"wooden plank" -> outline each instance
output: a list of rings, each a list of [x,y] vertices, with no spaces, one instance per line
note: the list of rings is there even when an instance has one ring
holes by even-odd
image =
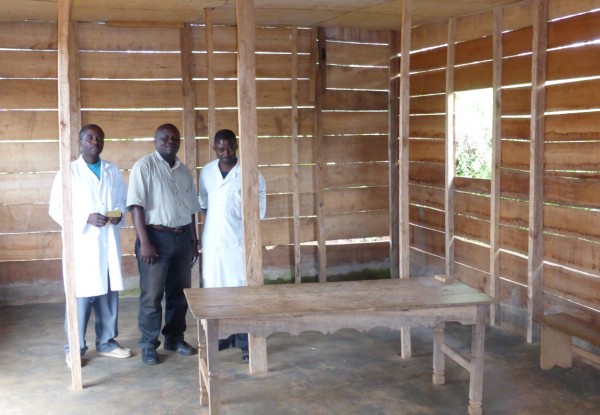
[[[444,163],[445,159],[445,142],[442,140],[432,139],[434,140],[426,139],[411,139],[409,142],[409,160],[412,161],[427,162],[440,163]]]
[[[597,172],[599,170],[600,160],[600,142],[566,142],[556,143],[553,142],[544,144],[544,165],[546,170],[577,170],[581,171],[586,170]]]
[[[119,79],[152,79],[156,78],[165,79],[181,79],[181,71],[180,58],[179,54],[158,52],[156,53],[141,53],[99,52],[85,51],[80,54],[81,67],[80,72],[82,78]]]
[[[597,140],[600,135],[600,128],[598,124],[600,117],[600,112],[588,112],[586,113],[558,114],[547,115],[545,126],[545,137],[547,141],[570,141]]]
[[[529,140],[529,134],[530,120],[527,118],[503,118],[501,121],[501,137],[504,139],[516,139]]]
[[[445,70],[437,70],[412,74],[410,75],[411,89],[411,95],[414,96],[430,94],[439,94],[445,92]]]
[[[580,239],[549,234],[544,234],[544,259],[553,263],[580,271],[590,273],[597,273],[598,265],[595,259],[600,253],[600,243],[585,241]]]
[[[91,109],[131,109],[135,108],[142,109],[149,108],[178,109],[182,108],[182,82],[178,80],[168,81],[103,80],[81,80],[82,108]],[[111,128],[107,125],[107,133]]]
[[[45,202],[38,204],[26,204],[0,205],[0,228],[3,233],[18,233],[48,231],[60,231],[60,226],[49,217],[48,212],[48,206]]]
[[[597,309],[600,304],[600,280],[596,276],[579,272],[561,267],[544,264],[544,287],[558,293],[562,296],[570,300],[574,300],[587,306]]]
[[[9,140],[57,140],[58,136],[58,126],[56,120],[57,115],[56,111],[0,111],[0,140],[4,141]]]
[[[55,79],[57,76],[57,52],[44,50],[42,51],[34,50],[30,51],[10,50],[0,50],[0,61],[4,63],[0,67],[0,78],[50,78]]]
[[[385,44],[388,40],[388,34],[386,30],[379,30],[366,28],[348,27],[338,26],[336,27],[329,27],[325,28],[325,35],[327,40],[335,40],[354,43],[374,43]]]
[[[416,249],[410,249],[410,273],[413,277],[430,276],[439,275],[444,273],[445,267],[444,258]]]
[[[362,135],[358,136],[326,136],[323,140],[323,151],[327,162],[341,163],[360,162],[387,161],[388,155],[386,145],[387,137],[384,135]],[[308,140],[304,138],[302,148],[309,145]]]
[[[492,13],[489,11],[485,11],[480,13],[473,13],[457,17],[457,33],[456,38],[458,42],[464,42],[485,37],[491,36],[492,32]]]
[[[586,13],[564,19],[549,22],[548,27],[548,47],[552,48],[564,46],[596,40],[600,37],[600,13],[595,12],[593,13]]]
[[[112,26],[101,24],[79,22],[80,38],[79,46],[81,50],[98,51],[146,51],[161,52],[180,51],[179,28],[149,27]]]
[[[411,224],[421,226],[432,229],[440,231],[444,231],[445,227],[445,215],[443,210],[437,210],[421,206],[409,205],[409,219]]]
[[[531,109],[531,87],[525,87],[523,88],[518,88],[502,89],[502,102],[501,115],[530,115]]]
[[[524,229],[502,225],[500,228],[500,243],[501,249],[505,249],[514,252],[524,255],[527,255],[528,249],[528,233],[527,229]]]
[[[358,65],[372,67],[386,67],[388,63],[388,48],[387,44],[375,44],[369,43],[365,44],[357,43],[346,43],[335,41],[336,42],[327,41],[327,63],[331,65]]]
[[[417,72],[435,69],[445,69],[447,61],[447,47],[444,45],[436,48],[417,51],[411,54],[411,71]]]
[[[1,168],[4,173],[24,173],[35,172],[56,171],[59,167],[59,160],[57,153],[59,146],[57,142],[33,142],[31,143],[18,143],[10,144],[0,155],[0,162]],[[25,153],[29,162],[22,158]]]
[[[381,268],[381,263],[389,262],[389,247],[387,242],[368,242],[366,243],[332,244],[328,250],[328,267],[332,268],[335,267],[351,267],[357,270],[372,266],[376,264]]]
[[[324,212],[328,214],[373,210],[388,210],[388,186],[381,186],[379,187],[371,187],[327,190],[324,197],[325,203]]]
[[[525,170],[529,168],[530,162],[530,142],[524,141],[502,140],[501,159],[501,167]]]
[[[600,58],[600,45],[596,44],[591,44],[578,47],[548,51],[547,62],[547,81],[554,80],[567,79],[591,76],[596,76],[598,73],[597,63]]]
[[[300,204],[299,181],[299,144],[298,133],[299,129],[298,96],[298,48],[297,44],[298,31],[295,26],[291,31],[290,42],[292,57],[292,76],[291,95],[290,97],[292,109],[292,137],[291,160],[293,177],[292,200],[294,252],[294,283],[301,283],[302,274],[301,261],[300,232]]]
[[[399,78],[400,70],[400,33],[397,31],[390,31],[389,35],[388,50],[389,59],[388,74],[388,144],[387,148],[388,152],[388,180],[389,230],[390,244],[389,242],[390,278],[399,278],[399,262],[400,258],[399,245],[399,146],[399,94],[400,82]]]
[[[530,28],[532,21],[532,11],[531,2],[527,1],[519,2],[508,5],[503,8],[504,15],[503,20],[503,30],[510,30],[515,31],[524,28]]]
[[[471,178],[463,177],[455,177],[455,187],[457,191],[476,193],[487,195],[491,194],[491,181],[488,179]]]
[[[455,213],[465,215],[476,217],[480,219],[490,219],[491,203],[491,198],[480,195],[462,192],[455,192],[454,199],[455,197]]]
[[[15,174],[0,174],[0,198],[3,204],[47,203],[49,199],[53,180],[56,174],[55,172],[49,173],[45,173]]]
[[[182,111],[82,111],[82,124],[94,123],[102,126],[106,126],[107,130],[107,134],[114,138],[145,138],[152,139],[157,125],[157,119],[164,123],[171,123],[177,126],[181,126],[182,122]]]
[[[504,33],[502,37],[502,43],[503,57],[509,57],[530,52],[532,51],[532,45],[533,29],[530,22],[528,27],[526,27]]]
[[[600,345],[600,332],[595,324],[590,324],[575,317],[564,313],[558,313],[556,314],[544,315],[542,320],[544,325],[547,325],[560,331],[586,341],[594,345]]]
[[[507,86],[521,84],[527,84],[531,82],[531,74],[532,60],[531,55],[521,55],[503,59],[503,64],[502,68],[503,76],[502,85]]]
[[[455,273],[457,279],[465,284],[482,292],[488,293],[489,285],[489,274],[480,270],[475,269],[460,263],[456,263],[455,266],[456,269]]]
[[[387,82],[387,68],[383,67],[379,68],[375,67],[371,68],[363,67],[337,66],[327,66],[327,88],[340,88],[368,90],[386,90]]]
[[[462,42],[456,43],[455,60],[455,64],[460,65],[487,60],[492,60],[493,56],[493,47],[492,36],[487,36]]]
[[[444,207],[444,189],[440,189],[431,187],[422,186],[415,184],[410,183],[409,187],[410,203],[437,209],[443,211]]]
[[[489,220],[480,220],[478,219],[460,215],[455,215],[454,219],[455,225],[455,234],[458,236],[478,241],[488,245],[490,240],[490,224]]]
[[[600,201],[600,182],[596,179],[583,179],[564,177],[551,176],[547,175],[544,180],[544,200],[547,202],[593,208],[598,208]]]
[[[577,82],[564,83],[547,86],[546,99],[546,111],[561,111],[595,109],[598,107],[598,103],[600,99],[600,94],[598,91],[600,88],[600,79],[593,79],[591,80],[584,80]]]
[[[264,246],[269,246],[288,245],[293,243],[293,221],[290,217],[286,219],[279,219],[265,220],[261,221],[261,236]],[[311,242],[316,240],[316,220],[313,218],[300,218],[300,242]]]
[[[293,176],[291,166],[267,166],[260,169],[265,179],[267,187],[269,193],[291,193],[293,188],[292,179]],[[302,193],[306,193],[313,192],[314,186],[313,184],[314,166],[299,166],[299,191]]]
[[[56,109],[58,105],[57,89],[55,80],[46,80],[38,79],[34,80],[24,79],[0,79],[0,89],[2,92],[2,101],[1,105],[2,109]]]
[[[353,134],[387,134],[387,112],[356,112],[327,112],[323,113],[323,135]]]
[[[29,49],[34,49],[57,50],[57,22],[45,22],[21,21],[19,22],[0,22],[0,48]],[[16,32],[20,35],[15,36]]]
[[[445,94],[434,95],[417,97],[411,97],[410,102],[410,111],[411,115],[420,114],[437,114],[445,112],[446,99]]]
[[[444,259],[445,251],[445,246],[444,242],[445,240],[443,231],[438,231],[417,226],[411,224],[410,229],[410,236],[411,248],[417,249]]]
[[[192,174],[194,186],[198,190],[198,174],[195,174],[196,168],[198,164],[195,138],[196,134],[195,127],[196,123],[195,116],[195,98],[194,91],[192,87],[191,64],[191,57],[192,53],[191,46],[191,26],[187,23],[180,31],[181,55],[181,67],[182,75],[181,90],[183,105],[182,137],[184,140],[184,148],[183,157],[184,163]],[[200,286],[200,282],[196,281],[194,286]],[[195,276],[200,274],[194,272]]]
[[[445,128],[446,118],[445,114],[437,114],[431,115],[410,116],[410,138],[432,138],[443,139],[445,136]]]
[[[490,267],[489,254],[489,247],[461,239],[457,239],[455,245],[455,260],[457,264],[462,264],[489,274]],[[487,291],[489,288],[489,284],[484,287]]]
[[[455,85],[456,91],[461,91],[485,88],[492,88],[493,67],[491,61],[484,61],[486,62],[481,62],[458,67],[455,68]]]
[[[272,109],[262,109],[257,111],[258,123],[258,131],[261,136],[282,136],[291,137],[291,117],[289,108],[276,108]],[[216,129],[228,128],[238,132],[237,110],[217,110],[217,118]],[[312,134],[312,109],[308,108],[299,108],[299,134],[302,136],[307,136]],[[198,125],[196,127],[197,134],[206,136],[206,126],[205,121],[207,117],[206,111],[198,111],[196,116]]]
[[[384,91],[365,91],[343,90],[329,90],[323,98],[323,108],[327,110],[381,110],[387,110],[387,93]]]
[[[513,253],[502,251],[500,253],[500,272],[503,279],[526,286],[527,282],[527,257],[516,255]]]
[[[526,227],[528,226],[528,219],[529,207],[527,201],[511,199],[502,199],[500,209],[500,223],[508,225]],[[548,206],[545,206],[545,211]]]
[[[266,219],[277,218],[291,218],[295,217],[293,212],[294,208],[293,194],[287,193],[280,193],[276,194],[267,194],[267,204]],[[313,216],[315,211],[314,200],[314,193],[299,193],[298,198],[298,217],[303,216]]]
[[[414,27],[410,36],[414,39],[411,42],[411,48],[414,50],[418,50],[438,46],[445,45],[447,41],[447,21],[443,20],[438,22],[431,23]]]
[[[294,139],[284,138],[260,138],[258,141],[258,163],[262,165],[275,164],[292,164],[292,157],[291,153],[294,142]],[[312,161],[312,156],[313,138],[303,138],[298,140],[298,158],[300,163],[308,163]]]
[[[444,188],[444,164],[433,163],[411,162],[409,170],[409,178],[411,183],[433,186],[433,187]]]
[[[455,276],[455,236],[457,233],[455,218],[455,202],[454,198],[455,192],[454,180],[456,175],[456,165],[455,161],[456,153],[456,141],[454,120],[455,116],[454,98],[455,88],[457,84],[458,72],[456,66],[457,18],[450,18],[448,24],[448,45],[446,79],[446,95],[447,99],[446,108],[446,117],[444,137],[445,161],[445,177],[444,181],[445,195],[444,199],[445,203],[445,257],[446,261],[445,274],[451,278]]]
[[[384,163],[360,163],[358,164],[336,165],[328,166],[324,174],[324,188],[330,188],[367,186],[388,186],[387,165]]]
[[[380,237],[389,236],[389,216],[387,210],[382,210],[378,211],[358,212],[339,214],[327,215],[326,225],[327,239],[329,241],[344,239]]]
[[[545,239],[543,232],[544,170],[544,135],[545,83],[548,78],[547,65],[552,65],[547,59],[546,49],[547,45],[547,32],[548,0],[534,0],[533,37],[531,118],[530,175],[530,196],[528,266],[528,305],[527,342],[532,343],[534,334],[534,321],[539,321],[543,313],[543,274],[544,248]]]
[[[583,209],[563,206],[544,205],[544,226],[546,231],[572,237],[582,237],[588,239],[596,239],[600,238],[600,213],[596,210]]]

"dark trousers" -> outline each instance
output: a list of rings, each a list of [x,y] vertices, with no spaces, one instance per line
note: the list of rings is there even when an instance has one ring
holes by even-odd
[[[182,289],[191,287],[191,233],[189,227],[185,227],[185,231],[180,234],[162,232],[151,228],[147,228],[149,239],[159,255],[156,262],[151,266],[140,260],[140,241],[136,240],[135,249],[140,275],[140,299],[138,319],[138,327],[141,333],[139,344],[141,348],[158,348],[161,344],[158,337],[161,332],[162,316],[162,300],[165,299],[165,323],[162,332],[166,342],[173,343],[184,339],[184,333],[186,329],[186,315],[188,306]]]

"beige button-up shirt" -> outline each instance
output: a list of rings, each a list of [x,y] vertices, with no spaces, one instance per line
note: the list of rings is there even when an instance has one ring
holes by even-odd
[[[187,226],[191,220],[191,215],[199,211],[200,207],[194,186],[192,177],[187,167],[177,159],[173,167],[168,164],[157,151],[138,160],[134,165],[130,174],[127,198],[127,207],[130,211],[133,204],[144,208],[146,224],[161,225],[171,227]]]

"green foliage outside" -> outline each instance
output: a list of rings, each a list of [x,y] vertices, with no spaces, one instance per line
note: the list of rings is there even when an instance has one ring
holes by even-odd
[[[465,91],[455,93],[455,124],[456,152],[455,156],[456,164],[456,175],[462,177],[491,179],[492,145],[491,139],[492,127],[492,109],[493,97],[491,88],[477,90]]]

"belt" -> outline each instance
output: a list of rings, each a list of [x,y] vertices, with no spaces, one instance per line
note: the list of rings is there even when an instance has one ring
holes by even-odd
[[[151,225],[147,225],[147,227],[157,230],[161,232],[176,234],[180,234],[184,232],[187,226],[174,227],[166,227],[168,226],[149,224]]]

